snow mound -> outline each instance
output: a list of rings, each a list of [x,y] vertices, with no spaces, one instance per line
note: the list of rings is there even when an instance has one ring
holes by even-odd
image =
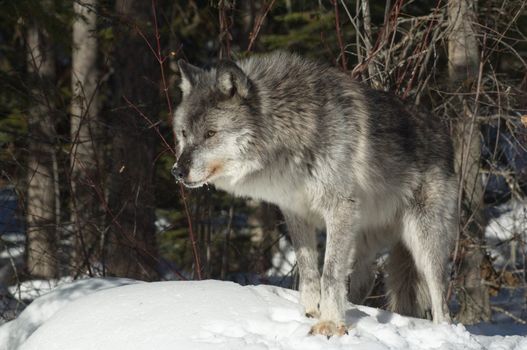
[[[49,280],[31,280],[25,281],[17,285],[7,287],[9,292],[14,298],[20,301],[31,301],[50,292],[55,289],[61,285],[67,284],[73,281],[73,277],[65,277],[58,280],[53,279]]]
[[[63,284],[47,294],[40,297],[30,304],[15,320],[8,322],[0,327],[0,349],[6,350],[17,349],[30,335],[50,318],[59,310],[66,305],[77,299],[100,290],[139,282],[133,280],[121,278],[108,278],[106,279],[95,278],[91,279],[78,280],[69,284]],[[34,281],[27,286],[34,286]]]
[[[347,320],[352,326],[349,335],[327,339],[321,336],[307,336],[308,331],[315,320],[306,318],[303,309],[298,303],[298,292],[271,286],[242,286],[229,282],[211,281],[138,283],[133,285],[128,279],[122,283],[129,285],[111,287],[106,285],[104,290],[90,290],[91,294],[79,298],[56,310],[26,339],[19,342],[5,343],[5,333],[19,328],[24,328],[34,315],[46,313],[38,309],[52,303],[71,298],[68,294],[55,291],[38,299],[16,320],[18,326],[5,330],[6,325],[0,327],[0,349],[15,349],[19,343],[22,350],[73,349],[197,349],[261,350],[272,349],[463,349],[527,349],[527,338],[517,336],[503,337],[499,336],[489,337],[473,335],[461,325],[434,325],[428,321],[410,318],[372,308],[348,305]],[[77,282],[76,292],[82,289]]]

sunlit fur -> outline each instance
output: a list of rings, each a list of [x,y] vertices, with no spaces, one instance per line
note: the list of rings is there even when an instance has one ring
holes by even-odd
[[[352,302],[360,302],[371,289],[373,264],[378,253],[384,250],[393,250],[388,265],[387,285],[390,309],[423,318],[430,308],[435,322],[449,321],[448,309],[444,299],[446,265],[456,225],[456,179],[453,172],[451,143],[445,128],[435,116],[417,109],[390,94],[372,90],[356,82],[337,69],[287,53],[278,52],[234,62],[220,62],[218,66],[206,71],[180,61],[183,96],[174,116],[178,160],[175,167],[185,185],[195,187],[208,183],[236,195],[259,199],[278,205],[283,211],[296,252],[300,277],[301,301],[309,315],[319,317],[319,323],[313,329],[314,333],[341,334],[347,291]],[[318,272],[315,233],[317,227],[327,229],[326,250],[322,274]],[[204,137],[209,129],[217,132],[211,138]],[[350,285],[345,284],[350,273]]]

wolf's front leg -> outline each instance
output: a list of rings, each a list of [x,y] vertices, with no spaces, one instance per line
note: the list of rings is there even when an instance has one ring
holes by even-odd
[[[286,210],[282,210],[284,215],[290,236],[294,247],[299,274],[299,282],[300,300],[305,309],[305,312],[308,317],[319,317],[318,305],[320,300],[320,275],[318,269],[318,258],[316,246],[316,231],[314,226],[310,224],[304,219]]]
[[[346,281],[348,269],[347,264],[350,258],[353,235],[353,230],[352,223],[357,221],[352,218],[355,211],[353,202],[345,202],[329,212],[325,215],[327,234],[326,249],[323,272],[321,282],[320,321],[312,327],[310,334],[320,334],[329,337],[335,335],[343,335],[348,331],[345,322],[345,309],[347,292],[346,287]]]

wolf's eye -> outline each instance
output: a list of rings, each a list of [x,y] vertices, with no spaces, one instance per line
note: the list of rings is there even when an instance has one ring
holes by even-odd
[[[184,130],[181,131],[183,137],[186,138],[186,131]]]
[[[216,131],[210,130],[206,132],[205,137],[205,138],[209,138],[213,137],[216,133]]]

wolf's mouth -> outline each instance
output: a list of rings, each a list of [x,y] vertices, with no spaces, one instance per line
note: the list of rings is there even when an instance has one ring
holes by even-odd
[[[207,183],[214,174],[212,173],[211,173],[202,180],[200,181],[187,181],[183,180],[182,182],[186,188],[197,188],[201,187]]]
[[[182,181],[183,185],[188,188],[197,188],[201,187],[207,183],[207,181],[198,181],[192,182]]]
[[[191,188],[196,188],[201,187],[209,182],[218,172],[222,167],[220,164],[214,164],[213,166],[209,168],[209,173],[203,180],[199,181],[193,181],[191,182],[183,180],[182,182],[186,187]]]

